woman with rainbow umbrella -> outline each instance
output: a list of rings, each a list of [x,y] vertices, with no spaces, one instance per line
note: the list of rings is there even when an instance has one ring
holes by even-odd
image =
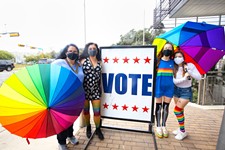
[[[82,67],[78,61],[79,55],[79,50],[77,46],[73,44],[69,44],[63,49],[57,60],[54,61],[53,64],[56,64],[64,67],[68,69],[71,69],[77,76],[80,80],[82,82],[83,82],[84,76]],[[67,138],[70,143],[75,145],[79,143],[78,141],[73,134],[73,123],[70,127],[58,134],[57,133],[57,137],[59,145],[59,150],[67,150],[66,144],[66,140]]]

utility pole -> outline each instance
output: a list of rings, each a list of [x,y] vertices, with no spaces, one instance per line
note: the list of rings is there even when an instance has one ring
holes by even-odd
[[[85,1],[87,0],[84,0],[84,44],[86,44],[86,6]]]
[[[144,13],[143,26],[143,45],[145,45],[145,11],[144,9]]]

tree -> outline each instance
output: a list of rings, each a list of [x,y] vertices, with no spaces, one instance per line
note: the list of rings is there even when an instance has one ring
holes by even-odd
[[[131,30],[127,33],[125,35],[121,35],[120,37],[120,41],[115,45],[143,45],[143,30],[140,30],[136,31],[133,29]],[[145,29],[144,36],[145,34],[144,43],[145,45],[149,45],[152,44],[153,41],[155,37],[165,32],[164,30],[160,29],[151,30],[149,29]]]
[[[1,50],[0,51],[0,59],[3,59],[10,60],[15,58],[13,54],[7,51]]]
[[[27,55],[24,56],[25,60],[25,62],[30,62],[37,63],[39,59],[44,58],[46,58],[51,59],[56,57],[56,52],[54,51],[52,51],[48,53],[42,53],[37,55],[33,55],[25,56]]]

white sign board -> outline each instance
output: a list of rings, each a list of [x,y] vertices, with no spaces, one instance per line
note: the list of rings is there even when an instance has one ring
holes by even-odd
[[[153,93],[154,85],[155,64],[154,63],[156,51],[156,47],[152,46],[136,46],[134,47],[131,46],[127,47],[101,47],[102,65],[103,66],[102,73],[102,88],[101,111],[101,117],[115,118],[127,120],[143,121],[150,122],[153,116],[154,97]]]

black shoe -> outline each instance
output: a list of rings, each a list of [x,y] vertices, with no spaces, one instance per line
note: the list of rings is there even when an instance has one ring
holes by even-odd
[[[91,125],[88,125],[86,129],[86,135],[89,139],[90,138],[92,134],[91,129]]]
[[[96,134],[97,134],[99,139],[102,140],[104,139],[104,137],[102,133],[100,128],[96,128]]]

